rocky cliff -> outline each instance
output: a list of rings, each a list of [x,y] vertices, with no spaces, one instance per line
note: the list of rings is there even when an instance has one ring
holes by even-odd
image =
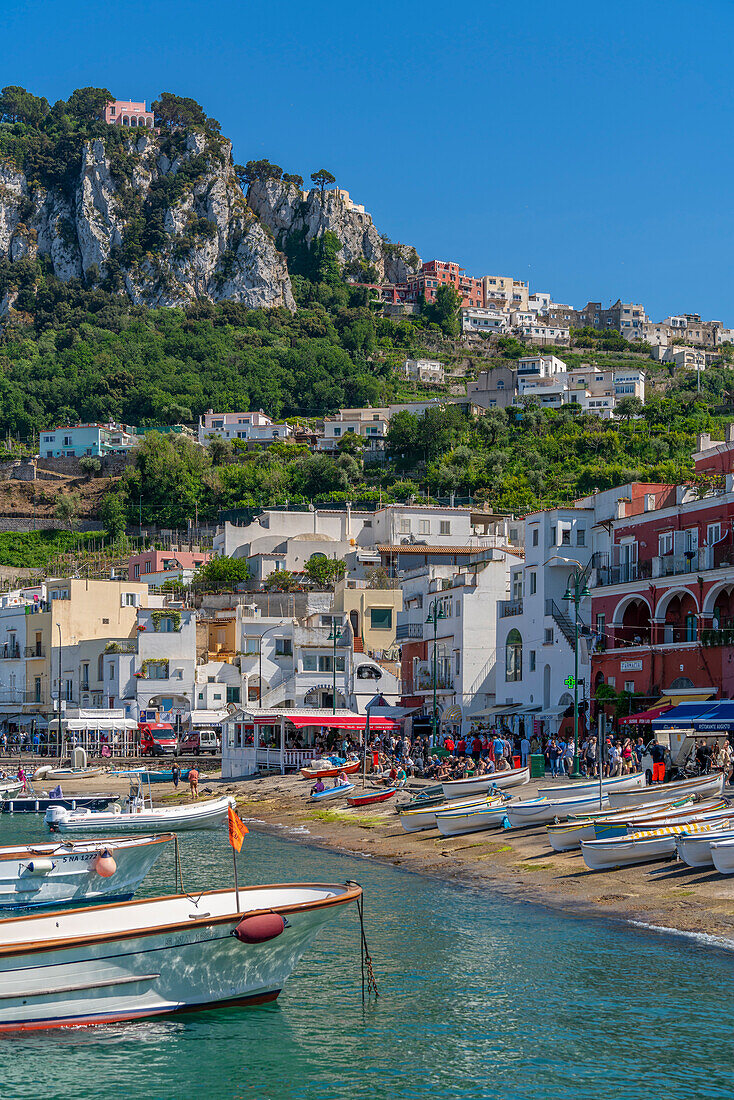
[[[290,241],[297,239],[308,245],[327,231],[333,232],[342,244],[337,259],[347,267],[361,261],[373,269],[378,281],[402,282],[420,267],[420,260],[414,248],[385,241],[378,232],[369,213],[349,201],[342,192],[335,190],[302,192],[297,185],[274,179],[252,181],[248,190],[247,203],[260,220],[273,233],[278,247],[287,250]]]
[[[128,294],[133,302],[150,306],[178,306],[198,299],[238,301],[252,308],[283,305],[295,308],[285,258],[279,253],[271,236],[248,208],[234,173],[229,142],[197,132],[141,133],[134,131],[84,142],[79,171],[56,186],[33,183],[9,160],[0,163],[0,256],[13,262],[24,258],[45,257],[58,279],[84,278],[88,285],[102,285]],[[12,303],[12,294],[5,295],[5,305]]]

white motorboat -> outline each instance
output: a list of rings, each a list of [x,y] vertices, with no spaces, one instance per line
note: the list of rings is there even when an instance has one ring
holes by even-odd
[[[712,774],[670,783],[654,784],[643,789],[630,791],[609,791],[609,804],[613,808],[631,807],[640,803],[656,801],[671,801],[689,794],[700,796],[721,795],[725,781],[723,771]]]
[[[136,804],[128,805],[123,809],[118,805],[107,811],[78,810],[73,812],[57,806],[49,807],[43,819],[53,832],[81,832],[103,834],[109,830],[139,833],[143,832],[191,830],[217,828],[227,818],[228,808],[235,806],[235,800],[230,795],[219,798],[166,807]]]
[[[712,841],[710,847],[713,863],[717,871],[722,874],[734,874],[734,840],[723,840],[719,841]]]
[[[113,899],[120,901],[129,899],[174,837],[169,833],[164,835],[81,841],[59,841],[0,847],[0,908],[7,909],[62,905]]]
[[[574,798],[562,799],[553,799],[541,798],[522,800],[510,803],[507,808],[507,816],[510,823],[513,827],[546,823],[564,819],[579,811],[589,810],[599,805],[598,795],[594,797],[584,796]],[[606,795],[603,800],[606,805]]]
[[[676,837],[684,830],[689,833],[699,833],[729,827],[730,821],[710,814],[701,820],[667,825],[631,833],[627,835],[593,840],[581,840],[581,850],[584,861],[590,870],[604,870],[671,858],[676,854]]]
[[[734,829],[714,830],[707,834],[690,834],[686,832],[682,833],[675,838],[677,857],[691,867],[713,867],[714,863],[711,844],[734,839]]]
[[[0,920],[0,1032],[110,1023],[190,1009],[261,1003],[274,1000],[323,925],[362,894],[360,886],[306,883],[203,892],[194,897],[179,895]]]
[[[633,824],[639,819],[650,820],[671,816],[677,807],[683,810],[687,806],[689,810],[693,803],[693,798],[667,805],[654,802],[630,811],[621,810],[612,812],[604,811],[574,816],[563,822],[553,823],[546,826],[547,835],[552,848],[557,852],[570,851],[579,848],[582,839],[596,839],[596,826],[602,825]],[[716,808],[725,804],[721,802],[706,803],[706,808]],[[702,810],[704,806],[698,806],[697,810]]]
[[[538,795],[543,795],[554,798],[587,793],[592,794],[599,791],[600,781],[597,779],[588,781],[539,788]],[[610,778],[602,778],[601,782],[602,790],[608,792],[613,791],[627,791],[645,787],[645,774],[641,772],[629,775]]]
[[[444,781],[442,785],[443,791],[447,799],[451,799],[483,793],[493,787],[502,790],[525,784],[529,781],[529,767],[525,767],[464,779]]]
[[[435,814],[436,825],[443,836],[455,836],[482,831],[502,824],[506,816],[508,803],[502,796],[494,799],[489,800],[481,806],[442,810],[438,808]]]
[[[0,799],[5,799],[19,792],[23,789],[23,784],[20,780],[14,779],[7,779],[5,780],[0,780]]]

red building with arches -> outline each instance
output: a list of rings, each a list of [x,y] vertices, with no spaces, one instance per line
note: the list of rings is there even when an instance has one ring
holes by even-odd
[[[141,102],[129,101],[115,101],[107,104],[105,108],[104,121],[111,125],[117,125],[134,128],[136,127],[154,129],[154,116],[152,112],[147,110],[145,101]]]
[[[593,687],[605,682],[620,692],[626,690],[643,695],[645,703],[658,698],[662,692],[672,689],[711,688],[722,698],[734,697],[734,478],[727,476],[725,488],[701,498],[684,486],[649,486],[642,511],[634,515],[622,514],[611,522],[595,541],[597,546],[606,542],[606,549],[595,552],[592,577]]]

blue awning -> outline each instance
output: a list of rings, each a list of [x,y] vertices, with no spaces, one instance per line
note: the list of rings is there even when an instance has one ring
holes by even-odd
[[[682,703],[668,711],[652,722],[653,730],[668,728],[692,728],[698,732],[734,732],[734,700],[704,701]]]

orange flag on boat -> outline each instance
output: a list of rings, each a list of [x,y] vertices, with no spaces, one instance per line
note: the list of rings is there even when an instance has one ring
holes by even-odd
[[[232,846],[238,853],[241,849],[244,837],[249,831],[244,823],[230,805],[228,808],[228,819],[229,841]]]

